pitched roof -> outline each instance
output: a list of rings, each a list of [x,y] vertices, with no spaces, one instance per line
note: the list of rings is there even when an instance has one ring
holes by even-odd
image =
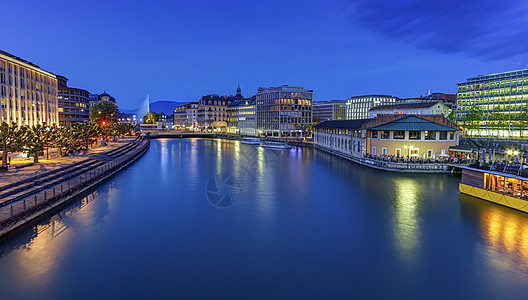
[[[360,119],[356,120],[335,120],[325,121],[314,126],[316,128],[322,128],[341,129],[349,129],[356,130],[361,129],[362,125],[369,121],[373,120],[371,119]]]
[[[442,125],[420,118],[413,116],[409,116],[396,120],[377,126],[367,129],[371,130],[406,131],[457,131],[457,129]]]
[[[443,104],[442,101],[429,101],[425,102],[421,102],[403,103],[395,104],[383,105],[379,105],[374,107],[370,109],[370,111],[383,110],[407,109],[422,108],[428,108],[433,106],[439,103],[439,102]]]

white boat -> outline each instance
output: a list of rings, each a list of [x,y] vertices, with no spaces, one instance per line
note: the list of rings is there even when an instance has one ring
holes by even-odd
[[[290,149],[293,147],[286,143],[280,142],[267,141],[263,143],[260,146],[264,148],[277,149]]]
[[[243,138],[241,141],[242,144],[255,145],[259,145],[261,142],[261,140],[257,138],[249,138],[245,137],[247,138]]]

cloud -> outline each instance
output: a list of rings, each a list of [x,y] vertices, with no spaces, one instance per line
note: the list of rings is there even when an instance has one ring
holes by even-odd
[[[444,53],[462,53],[468,56],[481,58],[487,60],[495,60],[517,58],[520,50],[524,57],[528,56],[528,3],[524,0],[505,0],[501,1],[493,0],[437,0],[340,0],[347,6],[351,21],[373,32],[398,41]]]

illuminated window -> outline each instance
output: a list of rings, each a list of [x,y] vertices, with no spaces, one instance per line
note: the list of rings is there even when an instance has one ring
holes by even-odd
[[[417,140],[421,139],[421,132],[419,131],[409,131],[409,139],[413,140]]]

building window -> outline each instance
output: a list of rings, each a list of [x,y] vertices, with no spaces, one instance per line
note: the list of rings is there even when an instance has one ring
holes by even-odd
[[[376,155],[376,147],[372,147],[372,154],[375,155]]]
[[[404,139],[405,137],[405,131],[394,131],[393,138],[394,139]]]
[[[378,131],[372,131],[372,138],[378,138]]]
[[[432,158],[433,154],[433,150],[432,149],[428,149],[427,152],[427,158]]]
[[[383,147],[382,150],[382,155],[387,155],[387,148]]]
[[[381,139],[389,139],[390,137],[389,131],[380,131],[380,135]]]
[[[436,140],[436,131],[425,131],[425,140]]]
[[[395,155],[396,157],[400,157],[401,155],[401,148],[396,148],[395,151]]]
[[[444,131],[443,131],[439,133],[441,134],[440,135],[439,139],[442,140],[447,140],[448,132]]]
[[[409,139],[412,140],[417,140],[421,139],[421,132],[419,131],[409,131]]]

